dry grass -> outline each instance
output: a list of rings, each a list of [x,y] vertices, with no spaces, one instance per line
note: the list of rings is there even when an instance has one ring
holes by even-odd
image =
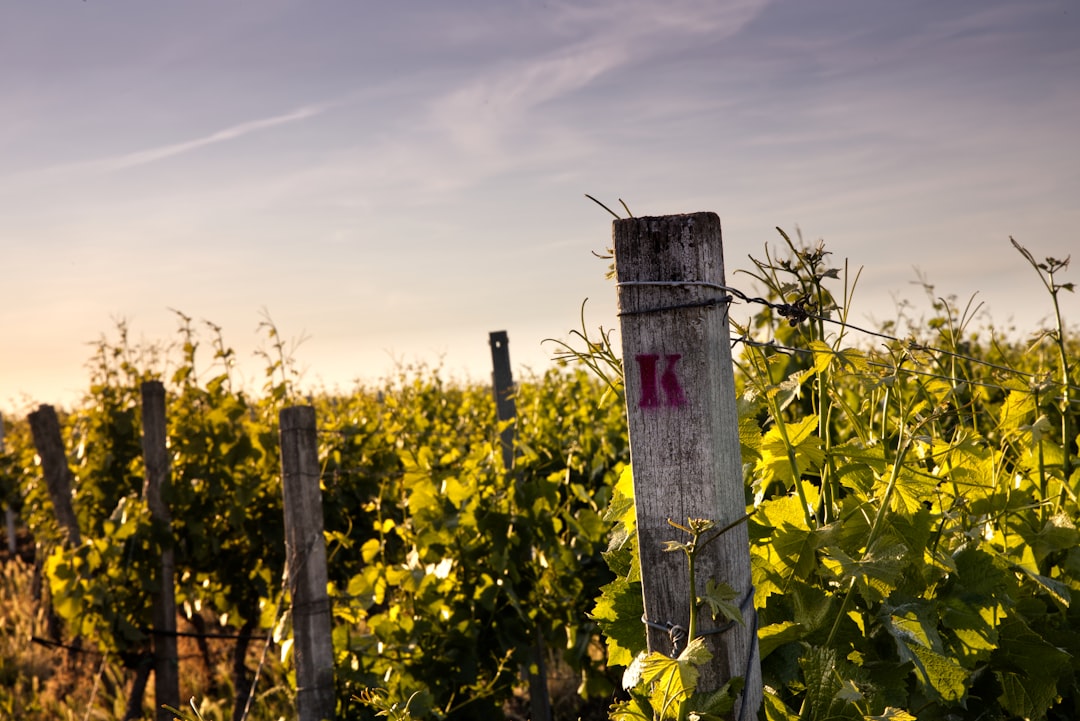
[[[20,557],[6,557],[0,561],[0,718],[33,721],[100,721],[123,718],[133,675],[117,658],[105,657],[89,646],[77,653],[31,639],[49,639],[47,610],[35,585],[35,568]],[[185,709],[191,697],[205,721],[228,721],[232,718],[234,690],[230,672],[234,642],[223,639],[208,639],[204,649],[192,638],[181,638],[178,644],[181,671],[180,686]],[[292,716],[292,700],[276,649],[271,649],[261,675],[248,721],[275,721]],[[251,643],[245,661],[250,670],[259,664],[263,644]],[[144,718],[152,718],[155,705],[152,677],[143,704]],[[194,631],[191,625],[180,619],[179,630]]]

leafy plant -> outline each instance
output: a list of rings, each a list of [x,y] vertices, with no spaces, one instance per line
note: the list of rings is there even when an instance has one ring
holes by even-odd
[[[1038,272],[1054,303],[1055,324],[1027,346],[977,326],[979,305],[938,297],[926,281],[931,317],[917,318],[906,304],[897,320],[869,331],[848,321],[858,273],[833,264],[824,247],[781,233],[781,250],[768,249],[744,274],[758,289],[736,297],[756,307],[747,322],[736,325],[739,432],[744,464],[766,719],[1070,720],[1080,714],[1080,618],[1072,597],[1080,588],[1075,337],[1067,332],[1058,303],[1067,262],[1020,252]],[[620,362],[608,331],[590,332],[583,321],[557,353],[566,365],[518,384],[514,464],[505,469],[490,388],[447,381],[437,369],[407,368],[377,387],[309,395],[317,411],[334,623],[335,678],[341,718],[503,718],[538,659],[571,678],[581,697],[615,699],[614,718],[713,718],[728,714],[739,680],[707,697],[697,688],[697,670],[710,661],[697,635],[701,612],[734,619],[731,592],[712,582],[695,602],[685,644],[674,658],[647,653]],[[267,317],[267,375],[262,397],[243,392],[233,380],[233,353],[212,323],[208,340],[180,313],[180,339],[173,347],[132,348],[121,324],[117,339],[95,345],[86,402],[61,414],[83,544],[63,548],[25,421],[7,423],[6,492],[38,542],[44,583],[53,603],[5,616],[72,647],[78,669],[44,668],[40,656],[0,658],[0,675],[24,670],[12,692],[0,691],[0,711],[30,719],[70,715],[57,679],[93,679],[77,698],[81,708],[122,717],[133,694],[124,690],[149,649],[149,595],[156,586],[159,544],[142,499],[139,385],[151,377],[167,380],[178,600],[209,679],[186,718],[278,718],[293,702],[287,603],[280,603],[284,557],[276,417],[283,404],[300,396],[290,348]],[[696,551],[719,531],[693,518],[674,528],[670,552],[684,554],[691,574]]]
[[[971,304],[960,314],[954,301],[934,300],[935,319],[913,325],[907,339],[850,325],[848,308],[858,275],[830,265],[823,244],[798,246],[781,230],[787,253],[767,252],[747,274],[764,288],[763,298],[739,292],[741,299],[761,306],[748,323],[732,327],[744,350],[738,364],[740,438],[755,513],[749,524],[767,719],[902,719],[1071,718],[1077,709],[1075,612],[1070,598],[1076,587],[1076,473],[1069,460],[1075,453],[1075,409],[1066,402],[1072,389],[1069,344],[1061,321],[1045,336],[1054,340],[1059,382],[1049,382],[1042,367],[1050,358],[1017,349],[993,334],[988,342],[967,328],[976,316]],[[626,477],[616,488],[608,518],[616,523],[606,558],[618,579],[606,586],[593,612],[608,640],[609,662],[633,668],[645,658],[630,482]],[[651,676],[647,691],[613,707],[613,719],[670,715],[693,681],[688,659],[664,661],[668,676]],[[1037,262],[1025,255],[1043,273],[1057,311],[1057,291],[1072,289],[1054,279],[1064,261]],[[886,341],[883,352],[849,344],[854,336]],[[1062,421],[1056,426],[1043,415],[1049,402]],[[842,293],[829,286],[843,280]]]
[[[640,650],[629,665],[623,677],[623,686],[630,696],[629,700],[615,704],[610,712],[613,719],[705,719],[722,718],[733,710],[735,699],[743,686],[744,679],[735,677],[718,690],[708,693],[698,692],[699,669],[713,658],[698,630],[698,617],[702,608],[708,608],[714,621],[744,624],[737,603],[731,603],[737,594],[729,585],[708,579],[704,596],[694,598],[690,604],[688,629],[671,629],[675,643],[675,658],[659,652]],[[702,519],[689,519],[685,526],[668,521],[673,527],[690,536],[688,541],[667,541],[664,551],[682,553],[686,556],[689,588],[697,588],[695,573],[697,555],[705,546],[736,525],[748,519],[743,518],[717,531],[714,522]],[[623,580],[609,585],[598,603],[594,616],[609,621],[619,621],[618,612],[613,616],[607,611],[617,609],[621,595],[632,585]],[[617,634],[626,630],[625,624],[609,624],[608,628]],[[615,635],[611,635],[608,640],[620,651]]]

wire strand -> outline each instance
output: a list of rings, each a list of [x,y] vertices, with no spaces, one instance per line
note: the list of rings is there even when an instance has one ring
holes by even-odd
[[[910,350],[916,350],[933,354],[940,354],[1029,379],[1038,379],[1040,374],[1024,371],[968,355],[918,342],[913,339],[903,339],[893,335],[868,329],[851,323],[815,313],[805,309],[805,303],[788,304],[776,303],[757,296],[751,296],[736,288],[717,284],[707,284],[713,287],[726,292],[747,303],[759,304],[774,309],[783,316],[793,320],[792,311],[793,306],[802,310],[805,320],[811,319],[838,325],[843,329],[882,339],[899,344]],[[958,381],[1004,390],[1022,390],[976,381],[920,371],[905,371],[914,374],[935,376],[942,379]],[[1071,391],[1080,392],[1080,387],[1067,382],[1055,384]],[[775,346],[793,352],[815,352],[811,349],[803,349]],[[891,368],[890,366],[869,360],[870,365]],[[749,344],[760,344],[747,338],[739,338],[743,342]]]
[[[868,366],[901,373],[972,385],[1006,392],[1035,393],[1032,388],[1016,388],[990,382],[901,367],[869,359],[863,359]],[[757,341],[744,336],[731,336],[732,346],[742,343],[742,345],[771,349],[786,353],[812,354],[823,352],[828,352],[837,357],[845,357],[843,352],[830,349],[826,350],[819,350],[787,346],[771,341]],[[1053,396],[1047,400],[1063,401],[1068,400],[1069,403],[1080,403],[1080,399],[1076,398],[1067,399],[1063,396]],[[1080,391],[1080,387],[1069,385],[1055,384],[1062,387]]]
[[[762,305],[774,310],[795,326],[807,320],[815,320],[840,326],[844,330],[859,333],[898,344],[909,350],[943,355],[1031,380],[1041,378],[1040,374],[1024,371],[980,358],[919,342],[911,338],[905,339],[886,333],[873,330],[813,312],[807,308],[808,298],[802,298],[792,303],[778,303],[759,296],[754,296],[732,286],[708,281],[693,280],[677,281],[658,281],[622,281],[617,283],[616,287],[703,287],[727,293],[728,296],[692,303],[640,310],[619,312],[620,316],[662,311],[686,307],[710,306],[732,301],[734,297],[746,303]],[[868,365],[907,373],[1007,391],[1036,392],[1032,389],[1010,388],[997,384],[915,370],[903,369],[867,359]],[[771,343],[763,343],[743,337],[733,339],[733,346],[739,342],[749,345],[770,347],[789,352],[814,353],[812,349],[794,348]],[[1065,383],[1053,384],[1072,393],[1080,394],[1080,386],[1072,385],[1067,378]],[[1061,396],[1053,399],[1059,401],[1078,402]],[[842,355],[837,351],[831,351],[837,355]]]

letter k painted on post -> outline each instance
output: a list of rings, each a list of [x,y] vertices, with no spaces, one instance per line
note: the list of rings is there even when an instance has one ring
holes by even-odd
[[[675,370],[676,363],[681,358],[681,354],[665,354],[663,357],[665,361],[663,372],[658,374],[660,354],[640,354],[635,356],[638,366],[641,383],[641,394],[638,407],[651,408],[664,406],[679,407],[686,404],[686,397]],[[661,402],[661,389],[664,396],[664,402]]]

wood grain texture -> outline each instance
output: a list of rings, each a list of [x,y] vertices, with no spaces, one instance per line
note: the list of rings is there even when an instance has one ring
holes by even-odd
[[[166,398],[164,385],[159,381],[151,381],[141,384],[142,424],[142,443],[145,467],[145,480],[143,493],[158,531],[157,536],[163,540],[161,551],[159,589],[153,596],[153,616],[156,633],[153,638],[155,693],[155,718],[159,721],[172,721],[174,715],[164,708],[164,704],[178,708],[181,702],[179,687],[179,664],[176,633],[175,568],[175,555],[172,543],[171,512],[168,503],[170,482],[170,468],[167,445]]]
[[[50,405],[42,405],[35,411],[30,413],[28,418],[35,447],[40,458],[43,472],[56,519],[59,525],[66,533],[68,546],[73,547],[81,546],[81,535],[72,501],[72,474],[69,468],[57,414],[54,407]]]
[[[728,305],[723,290],[700,283],[725,285],[720,219],[713,212],[684,215],[634,218],[614,221],[614,245],[629,428],[645,607],[649,621],[687,626],[691,599],[685,555],[662,550],[665,540],[689,541],[689,536],[668,524],[669,519],[684,525],[691,518],[709,519],[721,527],[743,516],[746,510],[728,323]],[[754,718],[761,700],[760,667],[751,610],[745,628],[737,626],[726,633],[706,637],[715,659],[702,673],[700,689],[713,691],[734,676],[746,676],[746,719]],[[742,595],[752,587],[747,526],[741,523],[705,548],[697,559],[697,595],[703,595],[707,579],[726,582]],[[672,652],[666,632],[649,628],[649,650]],[[704,632],[719,625],[702,611],[698,630]]]
[[[281,453],[288,576],[293,615],[294,649],[297,673],[297,718],[301,721],[319,721],[333,718],[335,713],[333,674],[334,667],[331,611],[327,588],[328,578],[317,442],[316,416],[312,406],[284,408],[280,414]]]

